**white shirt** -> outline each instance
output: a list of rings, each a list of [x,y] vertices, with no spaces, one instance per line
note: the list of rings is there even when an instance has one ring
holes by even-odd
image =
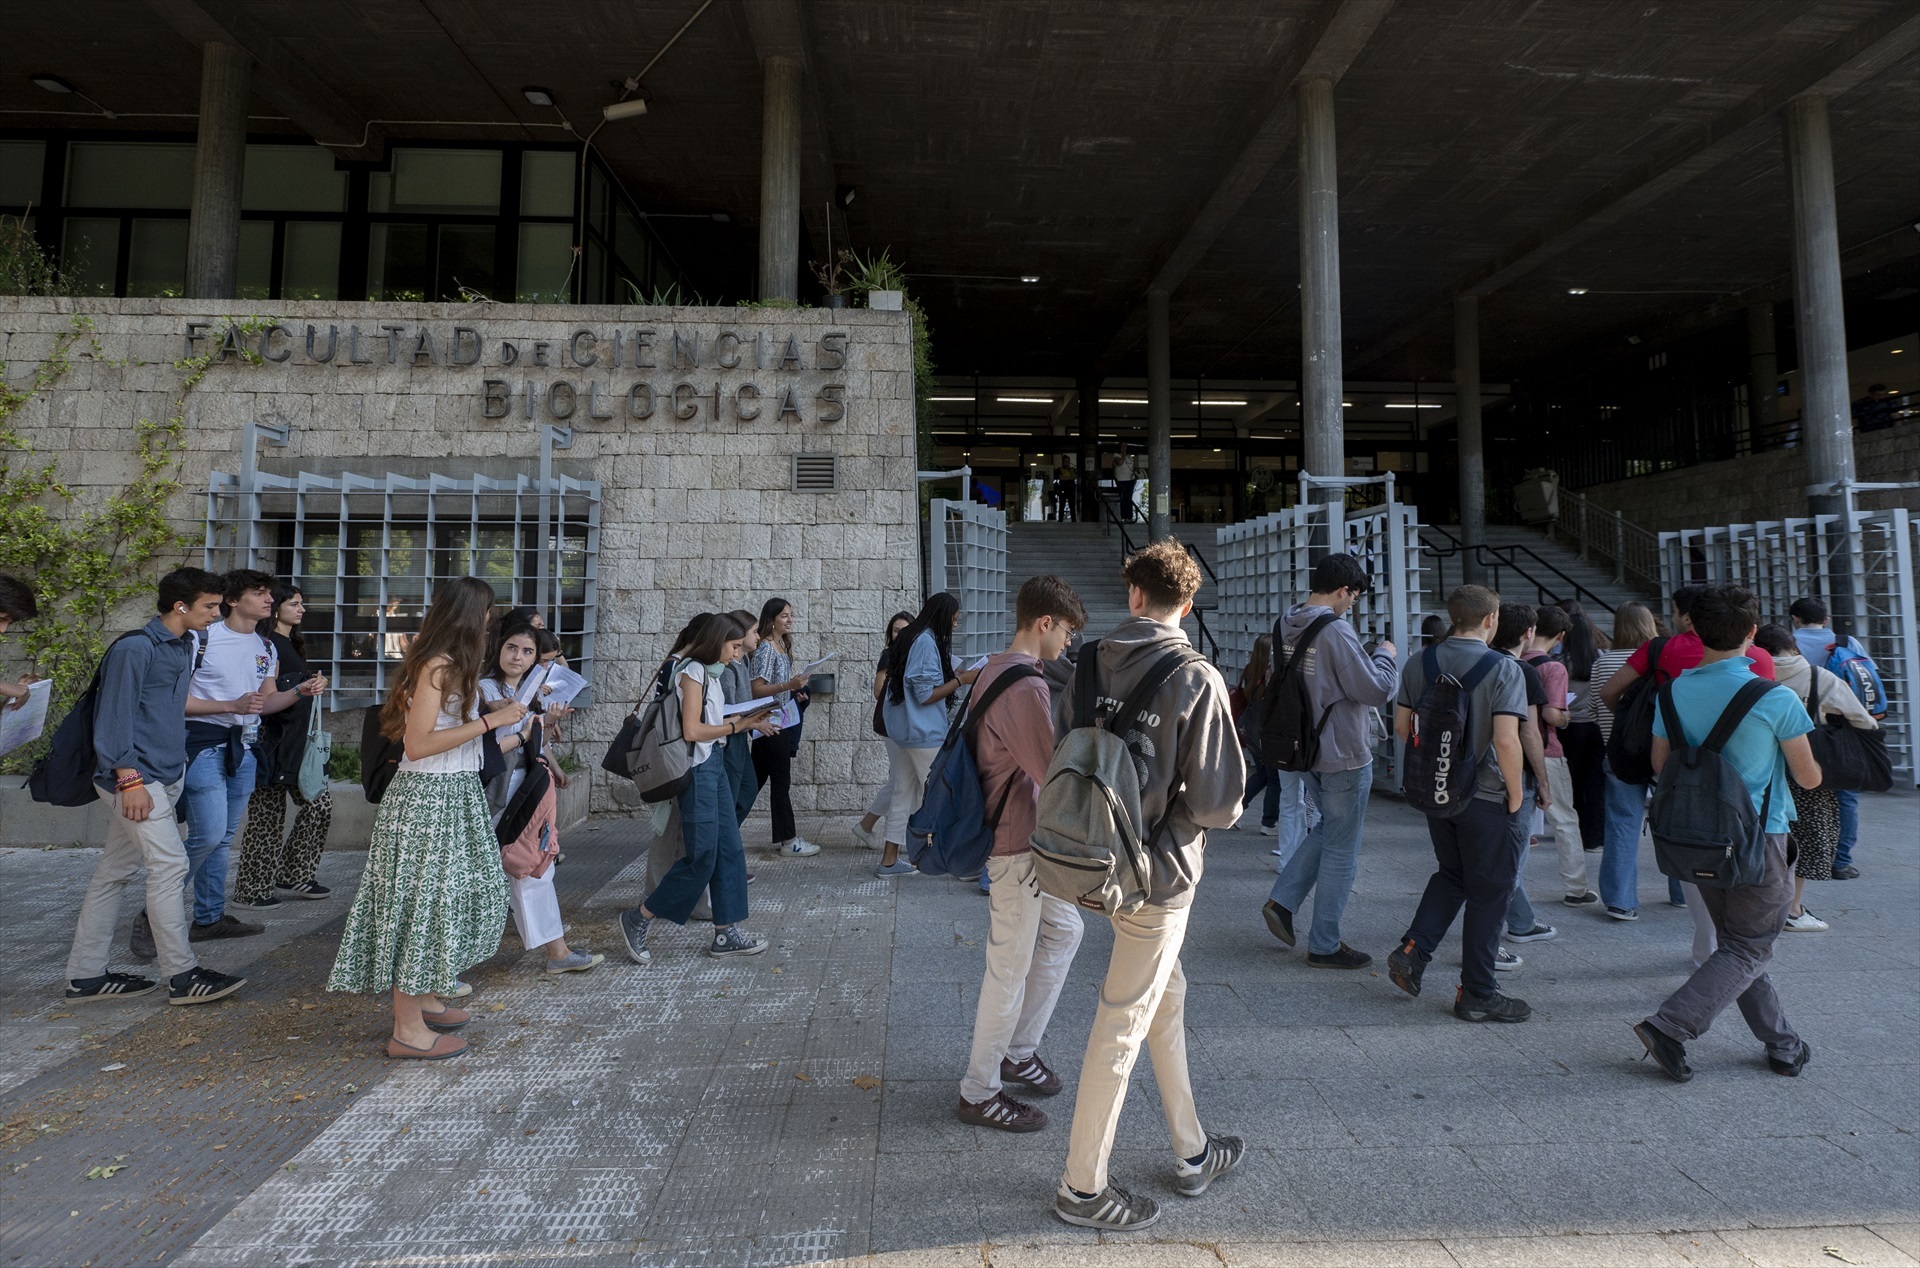
[[[705,665],[692,661],[685,661],[678,671],[677,685],[682,695],[689,690],[701,691],[703,701],[702,720],[709,725],[719,727],[726,726],[724,692],[717,676],[710,676]],[[697,766],[709,759],[716,744],[725,745],[725,739],[695,742],[693,746],[693,762]],[[708,689],[709,680],[713,689]]]
[[[221,701],[234,700],[253,691],[273,691],[278,669],[277,653],[270,642],[256,632],[237,632],[224,621],[208,627],[205,657],[190,678],[189,695],[194,698]],[[197,716],[196,720],[222,726],[242,725],[257,733],[260,721],[259,714],[214,713]]]

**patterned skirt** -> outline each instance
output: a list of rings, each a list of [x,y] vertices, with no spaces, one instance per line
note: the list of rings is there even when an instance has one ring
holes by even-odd
[[[1823,790],[1808,791],[1793,785],[1792,792],[1798,817],[1790,826],[1790,836],[1798,852],[1794,874],[1804,880],[1832,880],[1839,833],[1839,816],[1835,792]]]
[[[483,789],[476,772],[430,773],[397,771],[379,805],[365,870],[327,985],[328,990],[368,993],[394,988],[409,994],[443,994],[451,991],[459,972],[496,954],[508,915],[508,886]]]

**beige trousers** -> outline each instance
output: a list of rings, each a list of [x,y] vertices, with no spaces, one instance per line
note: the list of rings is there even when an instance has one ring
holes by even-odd
[[[1175,1154],[1185,1159],[1202,1153],[1208,1145],[1195,1111],[1188,1072],[1184,1018],[1186,980],[1178,961],[1190,910],[1146,906],[1131,915],[1111,917],[1115,942],[1079,1078],[1065,1177],[1067,1185],[1083,1193],[1098,1193],[1107,1186],[1107,1167],[1132,1068],[1144,1040],[1149,1051]]]
[[[885,822],[884,842],[902,846],[907,845],[907,827],[910,816],[921,806],[932,761],[939,751],[938,747],[905,747],[887,738],[892,794]]]
[[[68,979],[94,978],[107,972],[123,889],[140,870],[146,869],[147,910],[163,981],[198,966],[188,938],[188,908],[192,896],[184,890],[189,865],[176,813],[182,781],[169,786],[145,785],[153,805],[149,818],[138,823],[125,818],[120,811],[120,794],[96,787],[97,793],[112,807],[106,842],[82,903],[67,967]]]
[[[988,858],[990,922],[985,971],[978,999],[968,1068],[960,1086],[960,1096],[973,1104],[990,1099],[1003,1089],[999,1070],[1003,1059],[1021,1062],[1036,1054],[1085,929],[1079,912],[1072,904],[1039,890],[1030,852]]]
[[[1578,819],[1573,800],[1573,788],[1568,763],[1564,757],[1549,757],[1545,759],[1551,805],[1544,813],[1553,830],[1561,881],[1568,896],[1577,895],[1589,891],[1588,872]]]

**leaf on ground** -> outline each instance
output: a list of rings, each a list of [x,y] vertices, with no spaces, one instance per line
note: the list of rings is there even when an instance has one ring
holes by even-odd
[[[506,1005],[502,1002],[496,1002],[491,1005],[489,1011],[496,1013],[505,1011]]]
[[[110,1178],[120,1171],[124,1169],[124,1164],[112,1164],[92,1167],[86,1174],[85,1179],[90,1180]]]
[[[48,1014],[48,1020],[56,1020],[70,1018],[73,1014],[70,1012],[56,1012]]]
[[[872,1090],[882,1086],[882,1079],[872,1075],[861,1075],[852,1079],[853,1086],[862,1090]]]
[[[319,1005],[311,1003],[307,1003],[300,1006],[302,1011],[305,1011],[317,1009]]]
[[[795,1072],[793,1076],[796,1080],[807,1082],[812,1082],[811,1077],[803,1072]]]
[[[128,1068],[125,1062],[114,1062],[100,1068],[100,1072],[114,1072]]]
[[[184,1049],[196,1045],[202,1041],[196,1036],[188,1035],[175,1046],[179,1049]]]
[[[1849,1259],[1837,1246],[1822,1246],[1822,1253],[1843,1263],[1856,1264],[1863,1262]]]

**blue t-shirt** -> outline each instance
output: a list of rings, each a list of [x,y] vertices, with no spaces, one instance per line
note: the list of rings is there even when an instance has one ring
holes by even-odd
[[[1774,688],[1757,702],[1728,740],[1721,753],[1743,777],[1757,812],[1771,786],[1766,833],[1784,833],[1796,815],[1780,743],[1810,732],[1814,727],[1803,702],[1790,690]],[[1745,657],[1734,657],[1684,671],[1672,683],[1674,702],[1689,744],[1703,743],[1729,701],[1747,681],[1759,677],[1752,672],[1752,661]],[[1654,735],[1675,742],[1666,730],[1664,710],[1655,709]]]

